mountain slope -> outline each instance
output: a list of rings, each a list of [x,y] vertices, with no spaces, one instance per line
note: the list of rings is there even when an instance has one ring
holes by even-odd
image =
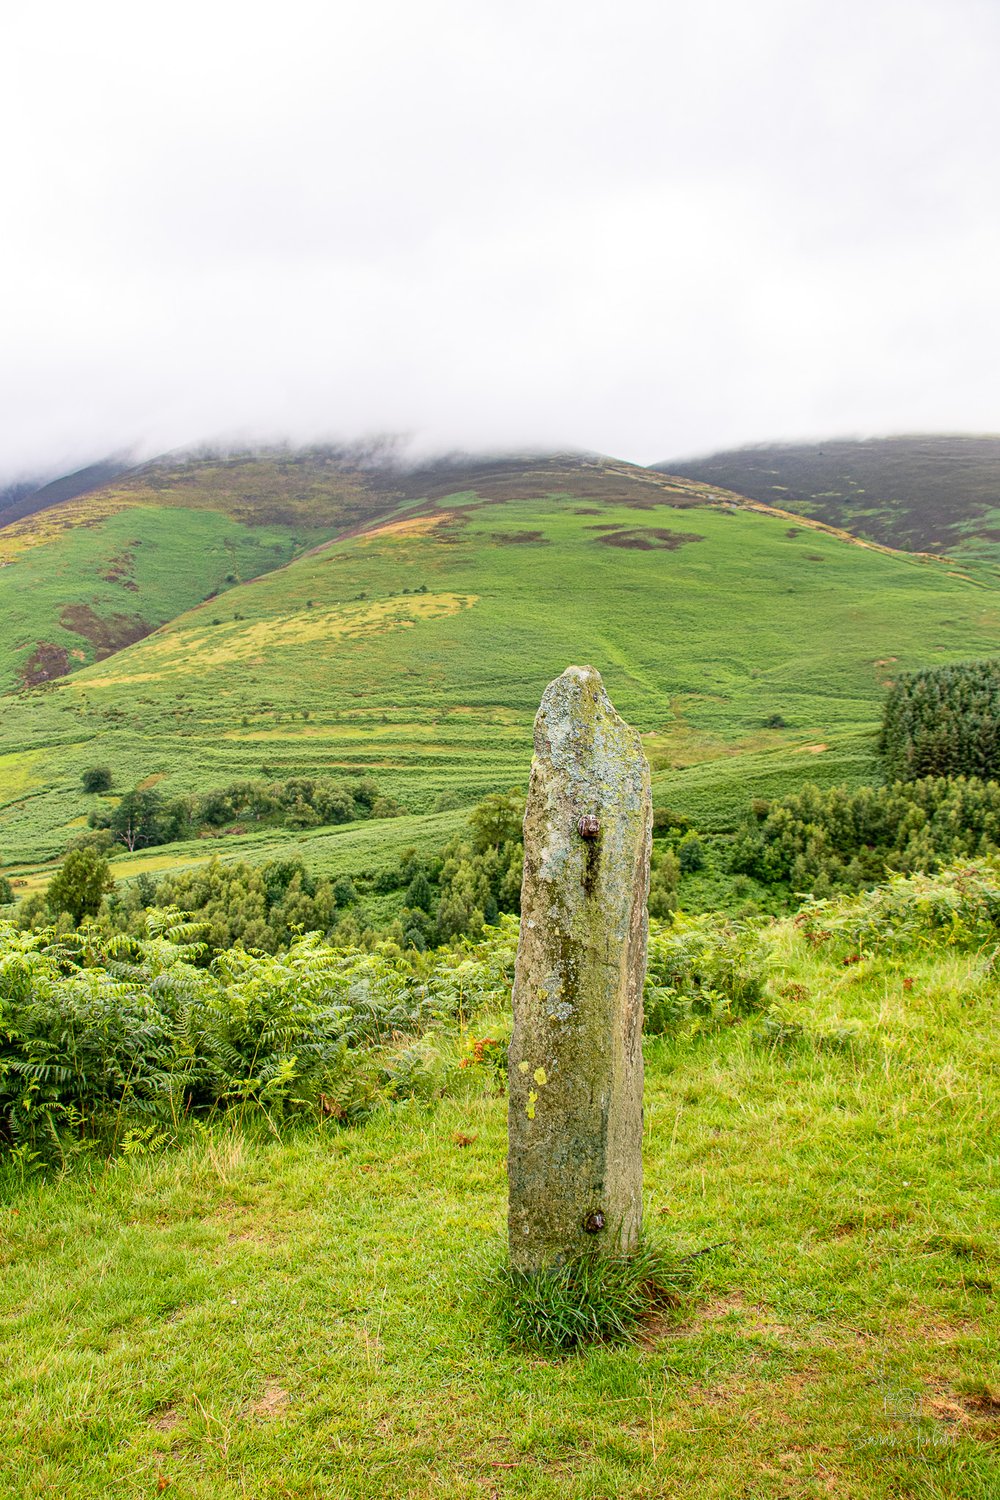
[[[111,764],[119,790],[151,777],[167,793],[206,788],[237,776],[366,770],[413,813],[427,813],[445,793],[465,801],[527,778],[533,713],[545,683],[574,660],[600,667],[618,708],[645,733],[654,768],[674,789],[684,767],[719,757],[734,775],[735,756],[776,757],[792,782],[822,773],[823,758],[854,754],[874,725],[885,683],[895,670],[988,653],[1000,624],[1000,596],[974,568],[960,574],[942,562],[862,547],[820,529],[749,509],[707,487],[609,461],[553,459],[428,474],[397,494],[393,518],[360,525],[288,564],[194,608],[110,659],[22,697],[0,723],[0,840],[5,860],[52,857],[91,806],[79,789],[80,771],[96,761]]]
[[[0,690],[40,684],[122,648],[204,599],[282,564],[310,546],[395,504],[395,497],[354,473],[343,454],[315,450],[297,454],[275,453],[156,462],[62,499],[83,481],[73,475],[21,500],[0,528]]]
[[[764,445],[718,453],[700,459],[661,463],[657,469],[735,490],[760,502],[817,519],[889,546],[914,551],[939,552],[1000,563],[1000,436],[938,435],[792,445]]]
[[[0,491],[0,528],[62,502],[75,499],[111,483],[130,468],[127,462],[109,459],[42,483],[34,482],[16,483]]]

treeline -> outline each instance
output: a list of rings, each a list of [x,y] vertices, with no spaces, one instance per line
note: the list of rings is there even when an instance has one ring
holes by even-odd
[[[196,868],[155,877],[146,873],[116,885],[103,850],[91,846],[70,851],[44,892],[25,898],[16,909],[15,919],[22,928],[40,928],[53,921],[67,932],[85,923],[104,933],[142,934],[149,909],[175,908],[202,924],[206,953],[217,953],[237,945],[274,954],[288,947],[298,932],[317,932],[336,946],[426,951],[461,938],[477,939],[505,913],[519,913],[523,857],[521,837],[525,796],[517,789],[488,796],[470,812],[466,828],[437,851],[404,850],[395,865],[379,870],[361,868],[350,878],[315,875],[298,859],[273,859],[260,864],[215,860]],[[674,909],[682,870],[695,868],[703,855],[697,839],[682,821],[659,829],[674,838],[679,852],[660,842],[654,850],[649,907],[653,917],[667,918]],[[375,788],[359,781],[353,788],[371,796]],[[237,802],[233,797],[217,814],[225,816]],[[373,798],[370,815],[379,814],[379,799]]]
[[[385,946],[424,951],[463,937],[476,938],[503,913],[518,913],[523,857],[521,835],[525,798],[518,790],[487,796],[469,815],[467,828],[434,853],[405,849],[395,866],[382,870],[360,869],[353,878],[316,876],[299,860],[272,860],[261,863],[210,861],[207,865],[157,878],[145,873],[116,886],[104,850],[91,846],[71,850],[45,891],[24,899],[14,917],[22,928],[40,928],[53,921],[68,931],[85,922],[106,933],[141,934],[148,909],[175,908],[203,924],[203,940],[209,954],[237,946],[275,953],[287,947],[297,932],[314,931],[338,946]],[[235,809],[253,805],[261,817],[270,815],[278,793],[294,806],[311,792],[316,808],[330,821],[344,821],[345,803],[323,795],[330,784],[299,779],[281,784],[242,783],[196,800],[215,825],[228,823]],[[136,804],[130,793],[111,813],[113,819],[143,828],[149,842],[166,842],[169,829],[183,827],[189,837],[197,822],[185,811],[185,821],[155,827],[156,839],[134,811]],[[353,815],[384,816],[384,807],[372,782],[351,783]]]
[[[934,777],[877,787],[817,789],[814,785],[775,801],[755,801],[743,830],[734,839],[729,868],[753,876],[766,884],[786,883],[795,891],[824,896],[836,889],[856,890],[882,881],[888,872],[934,871],[950,859],[993,853],[1000,845],[1000,784],[961,776],[952,778]]]
[[[133,850],[223,832],[245,832],[249,828],[284,827],[299,830],[362,819],[392,816],[401,811],[395,801],[381,794],[376,784],[368,777],[342,782],[320,777],[297,776],[283,781],[243,780],[205,792],[166,799],[155,788],[136,786],[114,803],[106,802],[91,811],[88,822],[91,832],[79,836],[71,847],[108,849],[117,842]],[[96,772],[103,771],[107,782],[92,789],[104,791],[111,783],[110,772],[98,767],[84,775],[84,786],[93,785]]]
[[[903,674],[887,695],[878,745],[887,781],[896,781],[959,775],[988,779],[1000,776],[1000,658]]]

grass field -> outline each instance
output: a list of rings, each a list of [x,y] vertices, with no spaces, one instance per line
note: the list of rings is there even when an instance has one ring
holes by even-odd
[[[693,1284],[680,1305],[649,1322],[637,1344],[556,1358],[498,1345],[482,1295],[482,1274],[503,1241],[505,1105],[472,1069],[455,1073],[445,1098],[388,1109],[360,1128],[302,1127],[279,1140],[221,1120],[160,1153],[121,1156],[110,1169],[85,1160],[47,1183],[6,1164],[0,1213],[0,1494],[21,1500],[176,1495],[187,1500],[412,1496],[676,1500],[990,1500],[1000,1492],[1000,1327],[994,1294],[1000,1267],[1000,1095],[996,1087],[996,987],[988,954],[927,949],[843,963],[809,947],[789,922],[775,929],[769,996],[786,1029],[780,1041],[761,1036],[761,1018],[646,1042],[645,1216],[677,1255],[692,1255]],[[504,995],[474,1021],[478,1036],[503,1025]]]

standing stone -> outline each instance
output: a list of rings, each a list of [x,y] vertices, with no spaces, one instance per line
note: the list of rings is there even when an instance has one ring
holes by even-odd
[[[524,825],[524,864],[521,925],[513,994],[514,1026],[509,1055],[509,1248],[512,1267],[529,1272],[544,1270],[586,1250],[627,1253],[635,1249],[641,1226],[643,1065],[641,1046],[651,832],[650,778],[639,735],[620,718],[608,699],[599,673],[591,667],[569,667],[544,693],[533,731],[535,748]]]

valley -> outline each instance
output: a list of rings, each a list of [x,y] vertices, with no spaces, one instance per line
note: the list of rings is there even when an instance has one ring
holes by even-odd
[[[228,517],[215,510],[222,480],[171,482],[162,508],[149,511],[167,533],[180,516],[189,592],[202,564],[187,524],[190,516],[244,529],[257,545],[277,526],[312,544],[301,554],[180,611],[142,639],[57,679],[7,696],[0,731],[0,854],[7,869],[34,886],[80,828],[92,803],[81,793],[80,774],[93,762],[111,767],[116,794],[144,782],[168,796],[208,789],[239,777],[369,774],[408,814],[405,823],[369,825],[373,856],[439,837],[435,808],[468,806],[491,791],[525,783],[531,750],[531,719],[544,684],[572,659],[598,665],[621,712],[646,735],[657,804],[674,808],[707,829],[732,826],[752,796],[775,794],[807,782],[855,784],[872,776],[871,739],[885,687],[896,672],[990,653],[1000,625],[1000,597],[990,569],[857,545],[823,527],[752,508],[730,493],[609,461],[562,459],[431,471],[397,484],[341,481],[334,505],[329,472],[317,490],[275,491],[274,471],[244,460],[226,470]],[[362,863],[362,828],[303,835],[279,830],[120,855],[115,874],[282,846],[321,867],[351,846]],[[135,529],[152,493],[145,478],[142,507],[126,506],[127,484],[40,513],[38,556],[60,556],[69,577],[84,545],[120,545],[82,522],[79,506]],[[86,575],[71,608],[99,610]],[[26,520],[0,535],[0,548],[15,546]],[[321,510],[339,533],[319,541]],[[129,596],[155,618],[143,587]],[[173,510],[178,494],[200,502]]]

